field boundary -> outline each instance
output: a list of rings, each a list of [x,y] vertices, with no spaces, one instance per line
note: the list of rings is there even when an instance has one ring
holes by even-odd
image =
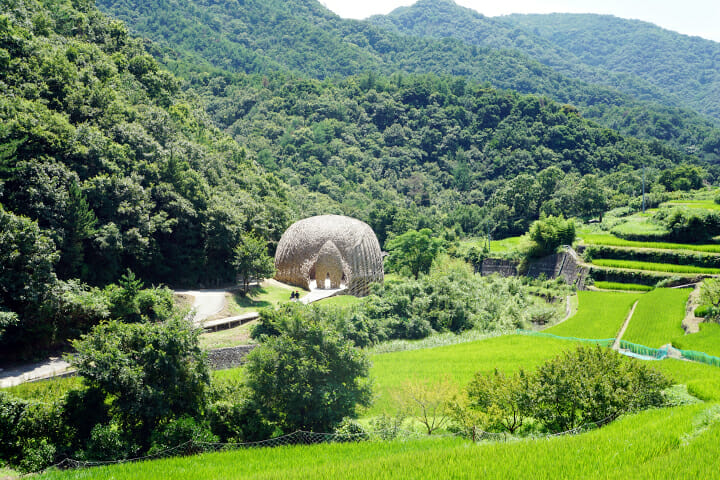
[[[636,300],[632,306],[623,324],[620,329],[614,342],[612,347],[615,351],[619,349],[621,340],[631,320],[639,300]]]

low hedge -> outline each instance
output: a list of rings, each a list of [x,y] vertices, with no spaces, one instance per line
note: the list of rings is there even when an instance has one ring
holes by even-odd
[[[685,275],[665,274],[660,272],[640,271],[636,271],[620,269],[590,267],[590,276],[595,281],[601,281],[639,284],[643,285],[654,286],[660,281],[672,279],[672,285],[663,285],[667,287],[683,284],[696,282],[707,277],[702,275]]]
[[[710,268],[720,268],[720,255],[689,251],[664,250],[660,249],[654,250],[639,250],[631,248],[617,247],[601,245],[590,245],[585,248],[583,253],[587,259],[610,259],[682,265]]]

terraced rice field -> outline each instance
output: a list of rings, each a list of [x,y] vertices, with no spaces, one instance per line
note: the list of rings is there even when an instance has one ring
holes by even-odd
[[[682,327],[682,321],[685,315],[685,308],[691,289],[670,289],[660,288],[644,294],[640,298],[632,318],[624,335],[623,340],[653,348],[658,348],[669,343],[674,339],[684,334]]]
[[[414,478],[435,480],[439,478],[473,479],[478,478],[517,479],[639,478],[666,478],[670,471],[672,478],[718,478],[718,467],[714,459],[720,458],[720,423],[711,420],[718,409],[701,404],[677,408],[652,410],[623,418],[606,427],[582,435],[557,437],[552,439],[476,444],[453,438],[429,438],[415,441],[371,442],[242,450],[111,466],[78,471],[50,472],[38,478],[45,479],[195,479],[381,479]]]
[[[664,242],[646,242],[634,241],[622,239],[608,233],[589,233],[581,235],[583,243],[589,245],[603,245],[623,247],[644,248],[675,250],[682,250],[715,253],[720,253],[720,244],[683,244]]]
[[[634,302],[640,298],[640,293],[580,291],[578,295],[579,305],[578,313],[564,322],[545,330],[545,332],[561,336],[595,339],[601,339],[614,338],[623,324]]]
[[[682,265],[625,260],[607,259],[597,259],[592,261],[592,265],[615,268],[675,273],[684,274],[720,274],[720,268],[715,268],[699,267],[686,265]]]
[[[646,285],[630,283],[611,282],[605,281],[596,281],[593,285],[597,288],[607,290],[620,290],[629,291],[644,292],[652,290],[654,287]]]
[[[713,356],[720,356],[720,324],[712,323],[704,323],[700,325],[700,332],[681,336],[676,338],[672,343],[677,348],[684,350],[691,350],[706,353]]]

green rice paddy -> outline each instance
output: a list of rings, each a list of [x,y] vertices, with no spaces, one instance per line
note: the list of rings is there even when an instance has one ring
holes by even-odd
[[[624,335],[623,340],[653,348],[658,348],[671,342],[677,337],[683,335],[682,322],[685,315],[685,308],[691,289],[672,289],[660,288],[642,295],[639,300],[632,318]]]
[[[611,282],[605,281],[595,281],[594,286],[600,289],[609,290],[620,290],[631,291],[644,292],[652,290],[654,287],[646,285],[630,283]]]
[[[702,323],[700,326],[700,332],[680,336],[673,340],[673,346],[683,350],[689,350],[703,352],[713,356],[720,356],[720,324],[712,323]]]
[[[625,247],[644,248],[675,250],[683,250],[704,252],[713,253],[720,253],[720,244],[683,244],[664,242],[648,242],[634,241],[622,239],[608,233],[590,233],[581,235],[583,243],[589,245],[601,245]]]
[[[634,302],[639,299],[640,295],[635,293],[613,292],[579,291],[578,295],[579,307],[578,312],[574,316],[563,322],[544,331],[560,336],[594,339],[601,339],[614,338],[623,324]]]

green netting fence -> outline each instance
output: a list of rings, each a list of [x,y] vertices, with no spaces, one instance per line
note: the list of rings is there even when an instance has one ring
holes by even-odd
[[[642,345],[636,344],[623,340],[622,339],[619,343],[620,348],[627,350],[638,355],[654,358],[660,360],[665,359],[668,355],[668,347],[664,348],[658,349],[653,348]]]
[[[720,357],[712,356],[707,354],[703,352],[692,351],[688,350],[676,350],[679,351],[683,358],[697,362],[706,364],[718,367],[720,367]]]
[[[658,349],[621,340],[619,343],[620,348],[642,357],[660,360],[667,358],[679,358],[688,360],[713,366],[720,367],[720,357],[709,355],[703,352],[677,349],[673,347],[666,347]],[[537,336],[579,342],[593,343],[603,346],[609,347],[615,342],[615,338],[607,339],[589,339],[573,337],[565,337],[542,332],[518,329],[516,334]]]

